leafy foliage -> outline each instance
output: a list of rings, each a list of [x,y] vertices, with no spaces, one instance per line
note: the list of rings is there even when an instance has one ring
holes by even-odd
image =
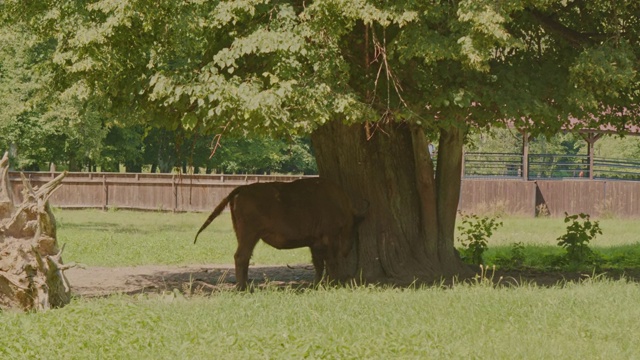
[[[459,235],[458,240],[463,247],[461,254],[463,260],[469,263],[479,265],[483,264],[483,254],[488,248],[488,239],[494,234],[492,233],[504,224],[495,217],[480,217],[474,214],[463,214],[461,218],[461,225],[458,226]]]
[[[469,143],[466,147],[471,151],[501,153],[521,153],[523,140],[522,135],[516,129],[494,128],[480,133],[474,133],[469,136]],[[586,142],[579,134],[571,133],[561,133],[550,136],[541,135],[530,139],[529,144],[529,152],[532,154],[567,154],[571,155],[580,154],[586,154],[587,148]]]
[[[440,127],[449,122],[482,127],[502,119],[514,119],[518,125],[553,132],[566,122],[568,113],[588,121],[601,121],[621,125],[638,117],[634,112],[619,117],[617,112],[638,102],[638,5],[635,1],[574,3],[562,1],[486,1],[428,2],[400,1],[384,3],[355,0],[326,1],[307,4],[286,1],[246,0],[230,2],[201,2],[104,0],[92,3],[59,4],[52,1],[32,6],[6,0],[2,10],[10,17],[29,23],[42,38],[56,38],[53,65],[57,88],[100,100],[119,120],[214,133],[223,131],[240,134],[307,133],[319,124],[336,119],[355,121],[378,118],[374,112],[428,125]]]
[[[104,0],[95,2],[25,4],[15,1],[2,2],[4,28],[25,35],[10,43],[41,49],[37,57],[47,81],[30,81],[23,92],[41,91],[47,99],[31,116],[41,120],[44,113],[52,114],[44,131],[57,136],[51,141],[76,154],[99,162],[102,139],[125,123],[201,134],[299,136],[328,121],[406,120],[436,131],[451,124],[483,128],[508,119],[535,132],[554,133],[567,121],[569,113],[588,122],[608,122],[619,127],[637,121],[638,113],[632,108],[640,95],[638,72],[638,5],[635,1],[578,3],[559,1],[485,1],[427,2],[401,1],[382,3],[353,0],[327,1],[304,4],[284,1],[244,0],[231,2]],[[16,120],[21,102],[14,97],[3,114]],[[15,127],[4,132],[16,138],[26,130]],[[3,60],[3,74],[17,67]],[[37,147],[28,143],[20,147],[28,151]],[[107,163],[114,155],[104,154]]]
[[[598,221],[591,221],[589,215],[583,213],[571,215],[565,214],[564,223],[570,223],[567,227],[566,233],[558,238],[558,245],[564,248],[567,251],[562,260],[569,265],[596,265],[599,257],[589,248],[589,242],[599,234],[603,234]]]
[[[4,46],[0,49],[0,112],[0,149],[12,149],[12,156],[16,158],[16,167],[37,170],[42,166],[48,167],[49,162],[69,162],[72,168],[78,158],[98,158],[106,130],[103,125],[105,114],[99,114],[92,102],[83,102],[69,91],[62,94],[50,91],[49,85],[56,80],[48,67],[48,63],[56,45],[48,39],[39,39],[24,26],[16,25],[0,27],[0,37]]]
[[[228,173],[268,173],[272,172],[281,173],[294,173],[313,174],[317,173],[315,160],[311,154],[309,140],[299,139],[289,142],[271,138],[259,138],[251,139],[237,138],[226,139],[213,157],[209,166],[219,172]]]

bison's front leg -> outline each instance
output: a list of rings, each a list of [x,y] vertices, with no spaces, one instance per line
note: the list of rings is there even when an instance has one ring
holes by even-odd
[[[324,274],[325,262],[327,255],[327,251],[326,247],[322,246],[311,246],[312,261],[314,266],[315,272],[314,285],[318,285],[322,280]]]

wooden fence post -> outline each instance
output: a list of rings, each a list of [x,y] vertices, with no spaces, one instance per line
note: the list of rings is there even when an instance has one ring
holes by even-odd
[[[106,180],[106,175],[104,175],[102,176],[103,180],[103,195],[104,193],[103,200],[103,204],[102,209],[103,211],[107,210],[108,204],[108,188]]]
[[[530,180],[529,179],[529,135],[526,130],[522,132],[523,137],[522,156],[522,178],[526,181]]]
[[[177,212],[178,197],[177,186],[175,179],[175,174],[173,174],[172,177],[172,181],[173,201],[173,208],[172,210],[174,213]]]
[[[598,134],[590,133],[585,134],[581,132],[581,135],[588,145],[587,152],[588,155],[589,179],[594,180],[594,145],[596,141],[600,139],[603,135],[602,133]]]

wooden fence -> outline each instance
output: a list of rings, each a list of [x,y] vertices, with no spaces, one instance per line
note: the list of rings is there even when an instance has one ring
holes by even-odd
[[[202,175],[110,173],[68,173],[61,186],[50,198],[51,205],[62,208],[96,208],[105,209],[109,208],[169,211],[211,211],[231,190],[240,185],[257,182],[280,181],[292,181],[303,176],[230,175]],[[33,186],[42,185],[60,173],[26,172],[25,176],[30,179]],[[9,176],[12,183],[14,195],[21,199],[22,184],[18,173],[10,172]]]
[[[503,212],[509,214],[529,216],[535,216],[536,202],[536,183],[528,181],[499,179],[501,180],[477,179],[471,180],[463,179],[462,182],[459,210],[469,213]]]
[[[255,182],[292,181],[303,176],[231,175],[128,174],[118,173],[68,173],[60,189],[54,193],[50,200],[54,206],[64,208],[112,208],[169,211],[210,211],[236,186]],[[501,212],[535,217],[536,208],[548,211],[551,216],[563,216],[565,211],[571,214],[583,212],[596,216],[605,215],[640,218],[640,182],[627,181],[573,180],[528,181],[513,179],[463,179],[459,209],[466,212]],[[59,173],[25,172],[34,186],[44,184]],[[20,200],[22,186],[19,173],[10,172],[10,176],[15,196]]]
[[[463,180],[461,197],[459,207],[461,211],[480,213],[490,211],[502,211],[508,214],[518,214],[528,216],[535,216],[537,211],[545,212],[554,217],[563,217],[565,212],[572,214],[584,212],[594,216],[613,216],[625,218],[640,218],[640,183],[636,181],[578,180],[541,180],[535,181],[488,179],[480,180]]]

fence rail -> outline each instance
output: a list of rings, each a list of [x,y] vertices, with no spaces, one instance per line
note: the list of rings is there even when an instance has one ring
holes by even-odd
[[[609,159],[596,157],[594,160],[594,177],[600,179],[610,179],[633,180],[640,180],[640,162],[620,159]]]
[[[585,155],[568,155],[546,154],[531,154],[529,157],[529,180],[554,179],[574,178],[583,177],[589,178],[589,157]]]
[[[522,160],[523,156],[521,154],[503,153],[466,153],[464,161],[464,175],[468,178],[482,178],[491,177],[514,178],[522,177]]]
[[[112,208],[173,211],[211,211],[234,187],[254,182],[291,181],[304,176],[233,175],[125,174],[121,173],[68,173],[61,186],[49,200],[54,206],[64,208],[94,208],[105,209]],[[620,181],[575,179],[534,181],[525,181],[521,179],[477,179],[463,179],[459,204],[459,210],[479,213],[488,211],[533,216],[543,207],[552,216],[563,216],[564,212],[573,213],[585,212],[594,216],[605,215],[640,218],[640,181]],[[30,178],[33,186],[40,186],[60,173],[27,172],[26,177]],[[19,173],[9,172],[14,195],[20,202],[22,186]]]
[[[469,152],[464,154],[464,165],[463,176],[468,179],[487,178],[521,179],[527,174],[527,180],[547,180],[570,179],[589,178],[593,171],[593,179],[625,180],[640,181],[640,162],[636,161],[621,159],[594,157],[592,165],[589,155],[529,154],[525,159],[522,154],[506,153],[487,153]],[[526,167],[527,172],[523,171]]]
[[[63,208],[97,208],[104,209],[111,208],[176,211],[209,211],[235,187],[248,183],[278,181],[291,181],[304,176],[238,175],[195,175],[135,173],[68,173],[61,186],[50,199],[51,204]],[[34,186],[42,185],[60,173],[24,172]],[[10,172],[9,177],[12,183],[14,195],[21,200],[22,186],[19,173]]]

